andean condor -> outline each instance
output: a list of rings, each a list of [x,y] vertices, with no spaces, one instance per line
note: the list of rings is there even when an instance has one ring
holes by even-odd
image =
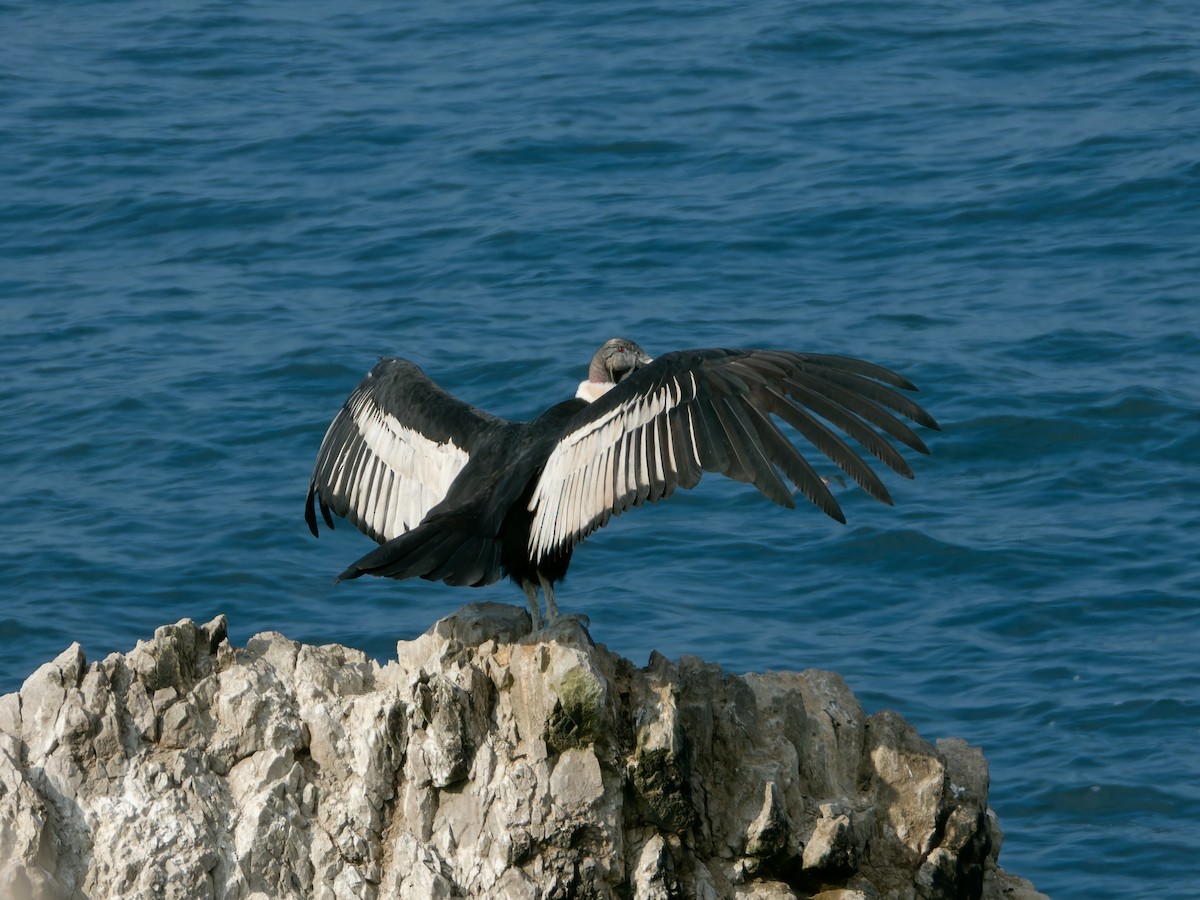
[[[490,415],[448,394],[407,359],[383,358],[349,397],[323,437],[308,491],[305,518],[314,536],[318,533],[314,498],[330,528],[335,512],[381,544],[339,574],[337,581],[369,574],[401,579],[416,576],[453,585],[483,586],[507,575],[526,592],[535,629],[542,625],[537,589],[544,593],[547,622],[558,618],[552,585],[565,576],[576,543],[627,509],[669,497],[677,487],[693,488],[706,470],[752,484],[774,503],[793,508],[793,493],[781,474],[828,516],[846,521],[827,485],[770,417],[779,417],[879,501],[892,504],[884,484],[835,428],[897,473],[912,479],[911,469],[888,437],[924,454],[929,449],[901,417],[930,428],[939,427],[931,415],[896,389],[916,390],[908,380],[885,368],[855,358],[774,350],[686,350],[651,358],[633,341],[612,338],[597,351],[575,397],[555,405],[531,422],[512,422]]]

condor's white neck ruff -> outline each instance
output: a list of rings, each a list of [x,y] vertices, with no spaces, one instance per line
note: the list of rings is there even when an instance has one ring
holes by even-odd
[[[593,402],[615,386],[613,382],[595,382],[588,380],[581,382],[575,396],[590,403]]]

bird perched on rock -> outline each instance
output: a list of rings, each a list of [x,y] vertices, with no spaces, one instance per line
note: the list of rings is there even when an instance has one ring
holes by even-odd
[[[935,419],[897,389],[916,390],[910,382],[886,368],[849,357],[771,350],[686,350],[651,358],[636,343],[616,337],[597,350],[575,397],[556,404],[532,422],[512,422],[490,415],[448,394],[407,359],[383,358],[352,393],[331,424],[320,447],[307,496],[305,515],[312,534],[318,535],[316,505],[331,528],[331,513],[344,517],[382,545],[350,565],[336,580],[368,574],[402,579],[416,576],[453,585],[483,586],[508,576],[526,592],[535,629],[542,626],[538,590],[544,595],[548,622],[559,617],[552,586],[565,576],[575,545],[624,510],[668,498],[678,487],[693,488],[706,470],[751,483],[769,499],[788,508],[796,506],[785,476],[810,501],[837,521],[846,521],[826,483],[771,418],[781,419],[874,497],[891,505],[885,485],[838,431],[896,472],[911,479],[913,472],[889,438],[927,454],[925,443],[903,419],[937,430]]]

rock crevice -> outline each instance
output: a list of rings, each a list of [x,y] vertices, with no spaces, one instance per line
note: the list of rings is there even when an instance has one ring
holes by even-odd
[[[531,636],[526,612],[500,604],[475,604],[439,622],[382,666],[343,646],[302,646],[276,633],[259,634],[240,649],[228,644],[225,619],[165,626],[133,650],[87,665],[77,644],[31,675],[19,692],[0,698],[0,896],[21,898],[186,897],[243,898],[761,898],[1036,898],[1036,890],[996,865],[1002,834],[987,801],[987,767],[981,751],[953,738],[931,745],[894,712],[867,715],[838,675],[819,671],[734,676],[693,657],[673,663],[656,653],[642,669],[594,644],[586,630],[570,618]]]

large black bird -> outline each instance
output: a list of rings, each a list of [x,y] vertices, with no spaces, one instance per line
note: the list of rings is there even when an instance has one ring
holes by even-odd
[[[693,488],[706,470],[754,484],[768,499],[790,508],[796,506],[783,474],[817,507],[840,522],[846,521],[827,485],[770,417],[778,416],[875,498],[892,504],[884,484],[835,428],[897,473],[912,479],[912,470],[887,437],[927,454],[923,441],[900,417],[936,429],[935,419],[897,389],[916,390],[905,378],[883,367],[849,357],[770,350],[695,350],[674,352],[652,359],[633,341],[612,338],[597,351],[575,397],[555,405],[532,422],[510,422],[477,409],[451,396],[408,360],[383,358],[349,397],[323,437],[309,488],[305,514],[311,533],[318,535],[314,498],[330,528],[333,511],[382,544],[340,573],[338,581],[369,574],[402,579],[416,576],[453,585],[483,586],[508,576],[525,590],[535,629],[541,626],[538,589],[545,595],[547,621],[558,618],[552,585],[565,576],[575,545],[615,514],[670,496],[677,487]]]

